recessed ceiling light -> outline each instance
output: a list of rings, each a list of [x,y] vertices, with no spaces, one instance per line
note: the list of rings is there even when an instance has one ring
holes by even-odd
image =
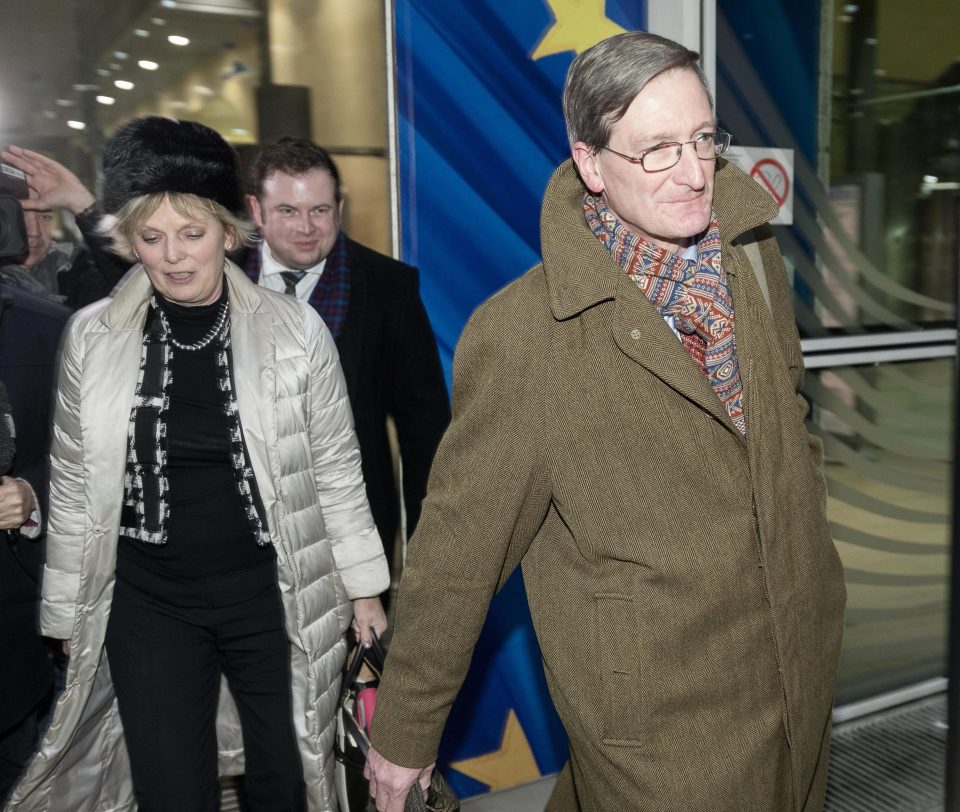
[[[189,45],[190,41],[187,37],[179,35],[169,35],[167,39],[170,44],[177,46],[184,46]]]
[[[44,117],[48,119],[55,119],[57,116],[56,112],[51,110],[45,110],[43,113]]]
[[[119,79],[114,81],[114,84],[118,89],[129,90],[133,89],[135,86],[133,82],[126,80],[121,80]]]
[[[142,28],[138,28],[133,31],[135,35],[142,38],[146,38],[150,37],[151,33],[150,31]]]
[[[160,5],[165,8],[177,8],[177,3],[173,0],[161,0]]]
[[[77,130],[81,130],[85,129],[86,125],[84,122],[76,120],[67,120],[67,126],[73,129]]]
[[[55,102],[58,106],[65,107],[70,107],[75,106],[75,102],[70,99],[59,98]]]
[[[115,99],[112,97],[104,95],[96,95],[96,101],[104,105],[112,105],[115,103]]]
[[[152,71],[157,70],[159,66],[156,62],[148,60],[139,60],[137,64],[141,68],[145,70]]]
[[[164,18],[154,17],[151,19],[151,23],[156,26],[163,26],[166,24],[166,20]]]
[[[100,68],[96,71],[99,76],[105,77],[109,76],[111,72],[109,69],[104,68]]]
[[[121,60],[125,60],[129,58],[129,54],[127,52],[119,51],[115,51],[113,55],[116,59]]]
[[[118,63],[110,63],[108,66],[111,70],[116,71],[122,70],[122,66]]]

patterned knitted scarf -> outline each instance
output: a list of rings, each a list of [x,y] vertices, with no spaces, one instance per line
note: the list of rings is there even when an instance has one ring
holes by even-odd
[[[169,521],[167,466],[167,419],[172,381],[171,360],[175,350],[159,316],[159,306],[154,298],[149,309],[143,337],[140,370],[134,401],[128,424],[127,460],[121,520],[120,535],[144,542],[161,545],[166,543]],[[229,319],[218,337],[217,369],[223,408],[227,418],[231,447],[230,454],[236,487],[242,499],[249,527],[257,544],[263,547],[271,542],[261,500],[244,440],[235,393]]]
[[[715,215],[697,246],[697,259],[689,260],[650,243],[629,230],[597,196],[584,195],[584,209],[588,225],[620,266],[637,284],[664,317],[672,317],[675,327],[683,334],[700,336],[706,344],[704,362],[708,381],[741,434],[746,435],[746,425],[742,402],[742,384],[736,350],[733,303],[726,275],[721,264],[721,241]]]

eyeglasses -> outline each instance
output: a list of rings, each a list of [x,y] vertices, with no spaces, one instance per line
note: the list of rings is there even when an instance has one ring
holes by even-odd
[[[648,173],[660,172],[673,167],[679,162],[683,147],[691,143],[699,160],[711,160],[724,154],[730,146],[732,134],[721,130],[711,132],[702,133],[690,141],[662,143],[635,156],[626,155],[607,146],[601,148],[634,164],[638,164]]]

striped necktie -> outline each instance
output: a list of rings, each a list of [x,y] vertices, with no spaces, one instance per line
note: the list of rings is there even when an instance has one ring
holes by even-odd
[[[282,271],[281,275],[283,279],[285,287],[284,294],[296,296],[296,287],[302,278],[306,275],[306,271]]]

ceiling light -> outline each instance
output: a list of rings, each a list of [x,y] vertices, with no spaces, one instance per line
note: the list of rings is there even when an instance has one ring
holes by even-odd
[[[110,76],[111,70],[104,68],[100,68],[96,71],[99,76],[106,77]]]
[[[844,5],[842,10],[844,14],[855,14],[859,10],[859,6],[853,3],[849,3]]]
[[[135,86],[133,82],[126,80],[121,80],[119,79],[114,81],[114,84],[118,89],[129,90],[133,89]]]
[[[112,97],[104,95],[96,95],[96,101],[104,105],[112,105],[115,103],[115,99]]]
[[[85,129],[86,125],[84,122],[76,120],[67,120],[67,126],[73,129],[77,130],[81,130]]]
[[[177,8],[177,3],[173,0],[161,0],[161,6],[165,8]]]
[[[150,31],[140,28],[134,29],[134,34],[139,37],[143,38],[147,38],[151,35]]]
[[[115,51],[113,55],[116,59],[121,60],[125,60],[129,58],[129,54],[125,52],[121,51]]]
[[[64,107],[70,107],[75,106],[75,102],[70,99],[59,98],[61,99],[57,99],[55,103],[59,106]]]
[[[122,70],[122,66],[118,63],[110,63],[108,66],[111,70],[116,71]]]
[[[166,24],[166,20],[164,18],[154,17],[151,19],[151,23],[156,26],[163,26]]]
[[[157,70],[159,66],[156,62],[148,60],[139,60],[137,64],[141,68],[145,70],[152,71]]]
[[[169,35],[167,39],[170,44],[177,46],[184,46],[189,45],[190,41],[188,37],[177,35]]]
[[[929,175],[923,175],[923,182],[926,184],[935,184],[939,182],[939,178],[937,176]]]
[[[86,83],[77,83],[73,85],[73,89],[78,92],[89,92],[99,90],[99,85]]]

